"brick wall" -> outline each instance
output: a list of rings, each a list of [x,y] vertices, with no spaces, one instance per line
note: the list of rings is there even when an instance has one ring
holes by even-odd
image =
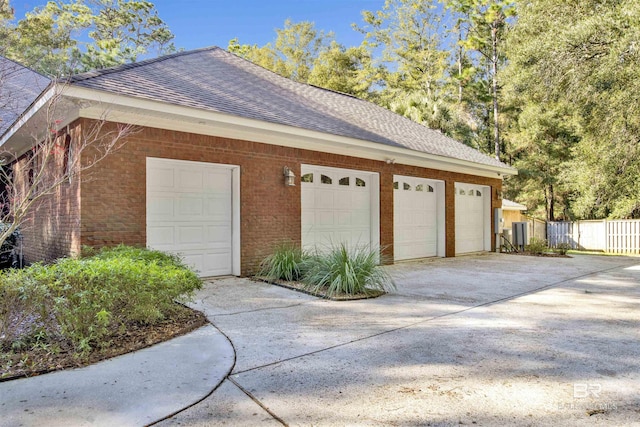
[[[380,203],[381,245],[386,247],[386,256],[393,257],[393,175],[398,174],[442,180],[446,183],[446,255],[453,257],[455,240],[454,211],[455,207],[454,181],[492,186],[492,207],[500,207],[501,180],[471,176],[416,167],[412,167],[307,150],[281,147],[264,144],[150,128],[145,128],[127,139],[127,144],[83,176],[81,207],[81,242],[88,245],[99,246],[122,243],[146,245],[146,212],[145,189],[146,157],[151,157],[239,165],[241,169],[241,274],[252,274],[262,258],[270,252],[274,244],[283,240],[301,241],[301,226],[300,185],[286,187],[283,182],[282,169],[287,165],[300,178],[300,164],[308,164],[380,172],[381,192]]]
[[[35,200],[27,215],[20,226],[23,236],[23,251],[26,262],[47,261],[71,254],[78,253],[80,249],[80,187],[78,179],[66,180],[49,192]],[[58,135],[56,141],[61,145],[52,154],[50,162],[44,171],[44,177],[37,188],[36,192],[42,192],[51,183],[65,173],[63,169],[68,164],[62,148],[67,134],[71,137],[69,141],[72,149],[78,144],[78,137],[79,127],[78,122]],[[29,181],[29,169],[33,161],[25,154],[14,165],[14,182],[16,190],[15,196],[19,200],[24,200]]]

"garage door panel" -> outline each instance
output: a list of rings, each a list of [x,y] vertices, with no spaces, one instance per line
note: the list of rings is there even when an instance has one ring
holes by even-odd
[[[181,194],[177,202],[177,214],[180,216],[189,216],[189,219],[200,217],[204,215],[204,202],[201,197],[193,196],[189,196]]]
[[[358,173],[344,169],[335,169],[302,165],[301,175],[306,178],[301,184],[302,226],[302,244],[307,250],[316,247],[322,250],[338,243],[345,242],[351,245],[362,244],[367,245],[371,243],[372,234],[371,225],[371,174],[364,172]],[[314,182],[309,182],[311,174]]]
[[[337,190],[334,194],[333,202],[335,207],[344,207],[349,206],[356,207],[350,202],[355,201],[353,192]]]
[[[401,260],[436,256],[438,252],[438,212],[437,208],[438,198],[435,190],[437,186],[436,182],[422,178],[398,176],[394,176],[394,256],[395,260]],[[428,191],[430,187],[433,191]]]
[[[160,246],[173,246],[176,240],[175,237],[175,229],[172,225],[170,226],[161,226],[149,227],[147,231],[148,234],[147,245],[151,247],[160,249]]]
[[[348,211],[337,211],[339,212],[334,212],[334,224],[338,227],[350,227],[353,222],[352,217],[352,213]]]
[[[365,211],[369,211],[370,207],[370,195],[368,192],[354,191],[349,195],[350,202],[351,200],[351,205],[353,209],[357,209]]]
[[[330,228],[334,225],[334,211],[329,211],[323,210],[325,211],[316,210],[315,215],[315,226],[319,228],[325,227]]]
[[[315,193],[314,203],[314,207],[319,208],[327,208],[332,209],[334,205],[334,195],[331,190],[323,189],[318,189]]]
[[[205,200],[204,215],[212,220],[217,221],[222,221],[227,222],[231,221],[231,213],[226,205],[226,200],[218,198],[210,198]]]
[[[195,191],[201,191],[204,187],[204,177],[203,171],[197,170],[190,170],[180,169],[178,172],[177,188],[186,191],[194,192]]]
[[[205,246],[207,241],[205,233],[205,226],[191,226],[182,226],[176,227],[177,235],[177,246],[180,247],[190,246],[196,244],[199,246]]]
[[[186,263],[198,271],[201,276],[231,274],[232,270],[232,167],[228,166],[175,160],[147,158],[147,245],[153,248],[179,254],[184,257]]]
[[[175,187],[175,182],[174,171],[172,168],[162,167],[155,167],[155,168],[147,170],[147,180],[154,183],[154,188],[160,190],[173,190]]]
[[[147,206],[147,218],[154,221],[162,221],[169,220],[174,217],[175,213],[175,207],[174,200],[166,196],[162,195],[153,195],[152,199],[148,201]]]
[[[456,192],[455,196],[456,244],[456,253],[458,254],[482,251],[485,250],[485,233],[486,223],[489,219],[488,214],[484,212],[485,208],[485,204],[484,195],[486,192],[484,187],[461,183],[456,183],[455,188]]]
[[[211,172],[205,174],[204,181],[204,189],[209,192],[221,195],[227,195],[231,194],[231,177],[226,174],[227,173],[222,174],[218,172],[215,173]]]

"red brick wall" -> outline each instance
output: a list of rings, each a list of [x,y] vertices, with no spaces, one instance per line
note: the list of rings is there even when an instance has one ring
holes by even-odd
[[[393,257],[393,175],[397,174],[444,180],[446,184],[446,254],[451,257],[455,254],[454,201],[453,185],[455,181],[492,186],[492,206],[499,207],[501,203],[496,192],[501,190],[501,180],[471,176],[369,160],[299,149],[281,147],[264,144],[150,128],[145,128],[129,138],[125,146],[92,169],[91,174],[83,175],[81,209],[81,244],[98,246],[122,243],[146,245],[146,212],[145,189],[146,157],[154,157],[237,165],[241,167],[241,274],[252,274],[262,258],[270,252],[274,244],[283,240],[301,241],[301,226],[300,185],[286,187],[283,182],[283,166],[289,166],[300,178],[300,164],[308,164],[380,172],[381,192],[380,203],[381,245],[387,247],[386,255]]]
[[[36,200],[25,219],[20,226],[23,236],[23,249],[26,262],[47,261],[80,252],[80,187],[78,179],[72,179],[71,183],[67,180],[53,189],[50,194],[44,195]],[[28,185],[28,171],[31,161],[24,155],[14,166],[14,181],[17,190],[18,198],[22,200]],[[61,175],[66,161],[63,150],[55,150],[40,188],[45,186]],[[71,138],[72,150],[78,143],[78,137],[79,127],[77,123],[67,129]],[[63,148],[63,142],[67,134],[65,130],[58,135],[57,140]]]

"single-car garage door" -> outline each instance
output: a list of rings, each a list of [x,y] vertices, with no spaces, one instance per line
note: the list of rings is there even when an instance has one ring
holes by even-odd
[[[490,219],[489,215],[490,209],[490,191],[489,187],[460,183],[455,183],[455,253],[458,254],[490,250]]]
[[[379,182],[377,173],[325,167],[301,165],[301,202],[302,208],[301,219],[302,247],[308,250],[324,250],[329,247],[343,242],[351,246],[366,245],[377,246],[379,242]]]
[[[154,249],[180,254],[202,277],[234,274],[238,274],[239,262],[234,263],[234,242],[240,240],[233,233],[238,229],[234,225],[234,178],[237,167],[233,166],[167,159],[147,158],[146,174],[147,202],[147,246]]]
[[[395,261],[436,256],[444,256],[444,186],[442,182],[413,177],[401,176],[394,176],[394,257]]]

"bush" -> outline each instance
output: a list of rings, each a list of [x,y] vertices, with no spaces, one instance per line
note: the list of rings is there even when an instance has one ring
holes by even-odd
[[[554,253],[555,252],[561,255],[566,255],[568,251],[573,248],[572,247],[571,245],[572,244],[564,242],[566,243],[558,243],[554,249]]]
[[[546,239],[540,239],[533,236],[530,240],[529,244],[525,246],[525,250],[533,254],[541,254],[548,250],[547,242]]]
[[[395,285],[387,272],[380,268],[378,260],[380,251],[367,247],[348,248],[344,243],[334,247],[328,253],[317,253],[306,258],[303,262],[304,275],[303,280],[313,291],[325,290],[329,296],[340,294],[354,295],[359,294],[370,294],[376,292],[395,289]]]
[[[275,248],[274,252],[263,260],[260,265],[260,270],[258,275],[274,280],[299,281],[302,276],[302,266],[304,255],[301,249],[291,243],[282,243]]]
[[[77,259],[61,259],[50,265],[36,264],[23,270],[10,271],[0,274],[0,288],[2,303],[0,310],[0,339],[4,347],[21,336],[23,340],[35,331],[67,340],[78,353],[86,353],[96,346],[104,345],[103,339],[113,330],[124,328],[127,324],[136,323],[154,324],[175,310],[175,301],[184,300],[201,287],[201,281],[194,272],[185,267],[178,257],[151,250],[120,246],[112,249],[104,249],[88,257]],[[14,308],[7,306],[16,302]]]

